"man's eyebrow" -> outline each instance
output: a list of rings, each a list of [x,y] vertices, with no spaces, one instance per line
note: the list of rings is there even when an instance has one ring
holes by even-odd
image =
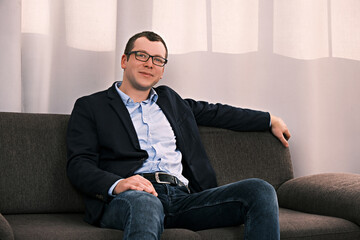
[[[135,50],[135,51],[147,53],[147,54],[152,55],[149,53],[145,50],[139,49],[141,50]],[[152,56],[164,58],[164,59],[166,58],[158,54],[154,55],[153,54]]]

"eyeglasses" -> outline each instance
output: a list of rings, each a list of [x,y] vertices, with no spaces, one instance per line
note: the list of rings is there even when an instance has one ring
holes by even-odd
[[[147,62],[151,56],[152,60],[152,63],[157,66],[162,67],[168,62],[168,60],[164,58],[157,56],[153,56],[141,51],[133,51],[127,54],[129,57],[131,54],[135,54],[135,58],[140,61],[145,62]]]

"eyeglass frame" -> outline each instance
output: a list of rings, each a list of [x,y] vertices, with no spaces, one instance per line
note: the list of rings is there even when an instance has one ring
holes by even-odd
[[[126,54],[129,58],[131,54],[135,54],[135,59],[142,62],[147,62],[151,57],[152,59],[152,63],[157,66],[162,67],[163,67],[167,64],[168,60],[165,58],[158,56],[154,56],[149,54],[143,51],[132,51],[127,54]],[[148,56],[149,57],[145,60],[141,60],[137,58],[137,53],[143,53],[143,54]],[[154,62],[154,57],[156,58],[160,58],[160,59],[164,60],[164,64],[163,65],[159,65],[155,63]]]

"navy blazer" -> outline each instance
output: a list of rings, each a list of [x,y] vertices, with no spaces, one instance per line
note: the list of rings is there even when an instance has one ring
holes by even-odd
[[[117,92],[113,83],[109,89],[80,98],[76,101],[68,124],[67,141],[68,155],[67,174],[72,184],[83,193],[86,210],[85,221],[97,225],[102,213],[104,205],[113,199],[108,194],[108,190],[118,179],[132,176],[137,169],[141,167],[148,156],[147,152],[141,149],[136,132],[126,107]],[[268,113],[246,109],[237,108],[221,104],[211,104],[190,99],[183,99],[174,91],[170,88],[165,86],[154,88],[159,97],[157,103],[164,113],[171,125],[176,137],[177,147],[182,153],[183,174],[189,181],[189,188],[195,192],[217,186],[215,172],[211,166],[199,135],[198,125],[218,127],[240,131],[260,131],[269,129],[270,115]]]

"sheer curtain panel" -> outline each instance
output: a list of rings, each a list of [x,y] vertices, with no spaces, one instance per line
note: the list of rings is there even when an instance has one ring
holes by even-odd
[[[296,176],[325,172],[351,172],[360,173],[360,106],[360,0],[238,0],[80,0],[0,0],[0,111],[70,114],[75,101],[78,97],[108,88],[115,81],[122,79],[120,61],[126,41],[135,33],[145,30],[153,30],[163,36],[168,45],[170,54],[164,77],[159,84],[167,84],[185,97],[214,102],[220,102],[246,108],[252,108],[268,111],[283,118],[291,130],[292,138],[290,142]]]

